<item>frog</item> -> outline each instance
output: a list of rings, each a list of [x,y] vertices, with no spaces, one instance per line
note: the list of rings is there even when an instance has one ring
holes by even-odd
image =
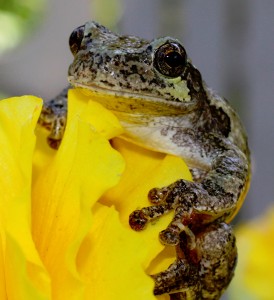
[[[176,254],[175,260],[166,270],[150,275],[155,281],[154,295],[168,294],[171,300],[219,299],[233,278],[237,260],[237,250],[235,237],[230,222],[234,217],[242,204],[250,183],[251,164],[246,132],[238,115],[226,99],[220,96],[205,83],[199,70],[194,66],[183,45],[178,39],[168,36],[149,40],[130,35],[120,35],[94,21],[90,21],[74,29],[69,38],[69,44],[73,59],[68,70],[68,79],[70,87],[87,91],[92,98],[114,113],[124,128],[124,132],[121,137],[145,148],[155,151],[181,157],[187,165],[192,175],[193,181],[181,179],[167,186],[154,188],[147,192],[150,205],[135,210],[129,216],[129,225],[134,231],[150,230],[146,227],[168,213],[173,213],[173,218],[168,227],[159,233],[160,242],[168,247],[174,247]],[[50,131],[48,138],[49,145],[58,150],[65,129],[67,109],[67,88],[54,99],[45,102],[38,122]]]

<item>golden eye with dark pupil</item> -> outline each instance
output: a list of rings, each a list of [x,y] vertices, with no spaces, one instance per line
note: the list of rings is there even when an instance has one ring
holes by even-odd
[[[187,56],[186,58],[186,53],[184,49],[180,44],[176,43],[166,43],[159,47],[155,53],[154,60],[154,67],[162,74],[166,76],[174,78],[180,76],[182,73],[186,64]]]

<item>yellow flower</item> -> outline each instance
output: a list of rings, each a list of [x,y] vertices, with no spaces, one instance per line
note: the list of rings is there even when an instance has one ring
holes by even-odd
[[[235,274],[235,277],[229,289],[230,300],[239,300],[243,299],[254,300],[274,300],[274,272],[274,261],[273,257],[274,249],[274,208],[271,208],[270,210],[259,218],[255,220],[240,226],[236,230],[237,244],[239,255],[239,259]]]
[[[136,208],[149,205],[146,193],[153,187],[166,185],[180,178],[191,179],[188,169],[180,158],[146,150],[117,138],[123,131],[116,117],[97,103],[91,101],[75,89],[69,92],[69,113],[67,126],[64,138],[58,151],[50,149],[46,143],[46,131],[36,126],[42,105],[42,100],[32,96],[17,97],[0,101],[0,143],[1,147],[0,162],[1,169],[0,186],[1,191],[0,212],[0,299],[19,300],[33,299],[37,300],[54,299],[98,299],[102,300],[129,299],[169,299],[168,296],[155,297],[152,292],[154,283],[148,275],[164,269],[176,258],[172,248],[164,247],[158,240],[158,234],[169,223],[172,214],[165,216],[142,232],[135,232],[128,226],[128,216]]]

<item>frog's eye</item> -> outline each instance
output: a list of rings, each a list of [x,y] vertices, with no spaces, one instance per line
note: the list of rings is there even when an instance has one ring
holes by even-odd
[[[85,26],[83,25],[75,29],[71,34],[69,39],[69,43],[70,49],[73,55],[76,55],[78,51],[79,51],[81,47],[81,43],[83,39],[84,35],[84,30]]]
[[[174,78],[180,76],[182,73],[185,67],[187,59],[187,57],[185,49],[178,43],[173,42],[169,42],[162,45],[156,50],[154,58],[154,67],[162,74],[166,76]]]

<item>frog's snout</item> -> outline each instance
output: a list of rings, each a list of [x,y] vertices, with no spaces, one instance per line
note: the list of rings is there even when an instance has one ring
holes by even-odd
[[[72,53],[75,56],[81,48],[81,44],[84,36],[84,33],[85,25],[82,25],[73,30],[73,31],[70,36],[69,41],[69,46]]]

